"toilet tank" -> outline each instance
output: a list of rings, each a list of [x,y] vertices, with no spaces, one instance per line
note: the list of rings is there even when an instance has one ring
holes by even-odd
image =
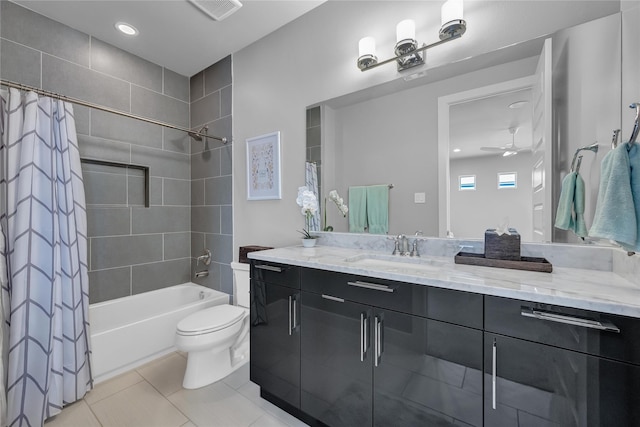
[[[249,274],[250,265],[245,263],[233,262],[232,261],[231,266],[233,270],[234,284],[234,293],[235,305],[247,308],[250,308],[250,296],[249,292],[250,288],[250,272]]]

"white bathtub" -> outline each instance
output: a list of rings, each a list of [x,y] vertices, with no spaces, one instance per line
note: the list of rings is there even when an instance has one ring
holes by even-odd
[[[158,290],[90,305],[89,312],[92,352],[92,370],[94,381],[98,383],[175,350],[174,343],[175,332],[177,323],[189,314],[207,307],[229,303],[229,295],[224,293],[191,283],[187,283]]]

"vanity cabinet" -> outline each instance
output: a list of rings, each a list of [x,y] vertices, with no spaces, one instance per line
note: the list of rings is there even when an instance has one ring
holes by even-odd
[[[301,410],[329,426],[411,426],[482,425],[482,323],[483,301],[481,295],[311,269],[301,269]]]
[[[640,412],[640,320],[626,317],[497,297],[485,296],[485,321],[484,354],[485,426],[609,426],[614,427],[639,426]]]
[[[295,408],[300,407],[300,320],[299,304],[300,296],[300,267],[252,260],[250,269],[251,315],[250,338],[250,379],[261,387],[261,391]]]

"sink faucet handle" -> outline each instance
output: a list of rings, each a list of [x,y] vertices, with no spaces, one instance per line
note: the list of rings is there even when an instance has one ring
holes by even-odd
[[[423,235],[423,231],[421,230],[419,230],[415,232],[414,236],[421,236]]]
[[[411,254],[409,254],[413,257],[420,257],[420,255],[418,249],[418,239],[414,239],[412,246]]]

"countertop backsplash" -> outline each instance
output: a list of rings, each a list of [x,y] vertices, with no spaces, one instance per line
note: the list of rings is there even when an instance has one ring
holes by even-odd
[[[640,255],[628,256],[626,252],[618,248],[604,246],[536,243],[523,243],[521,247],[522,256],[546,258],[553,266],[604,271],[611,271],[640,286]],[[331,232],[318,232],[318,244],[328,246],[385,252],[391,254],[394,248],[394,236],[373,235]],[[422,256],[453,256],[460,251],[478,253],[484,253],[484,242],[480,239],[457,239],[439,238],[407,235],[411,243],[415,238],[419,239],[418,249]]]

